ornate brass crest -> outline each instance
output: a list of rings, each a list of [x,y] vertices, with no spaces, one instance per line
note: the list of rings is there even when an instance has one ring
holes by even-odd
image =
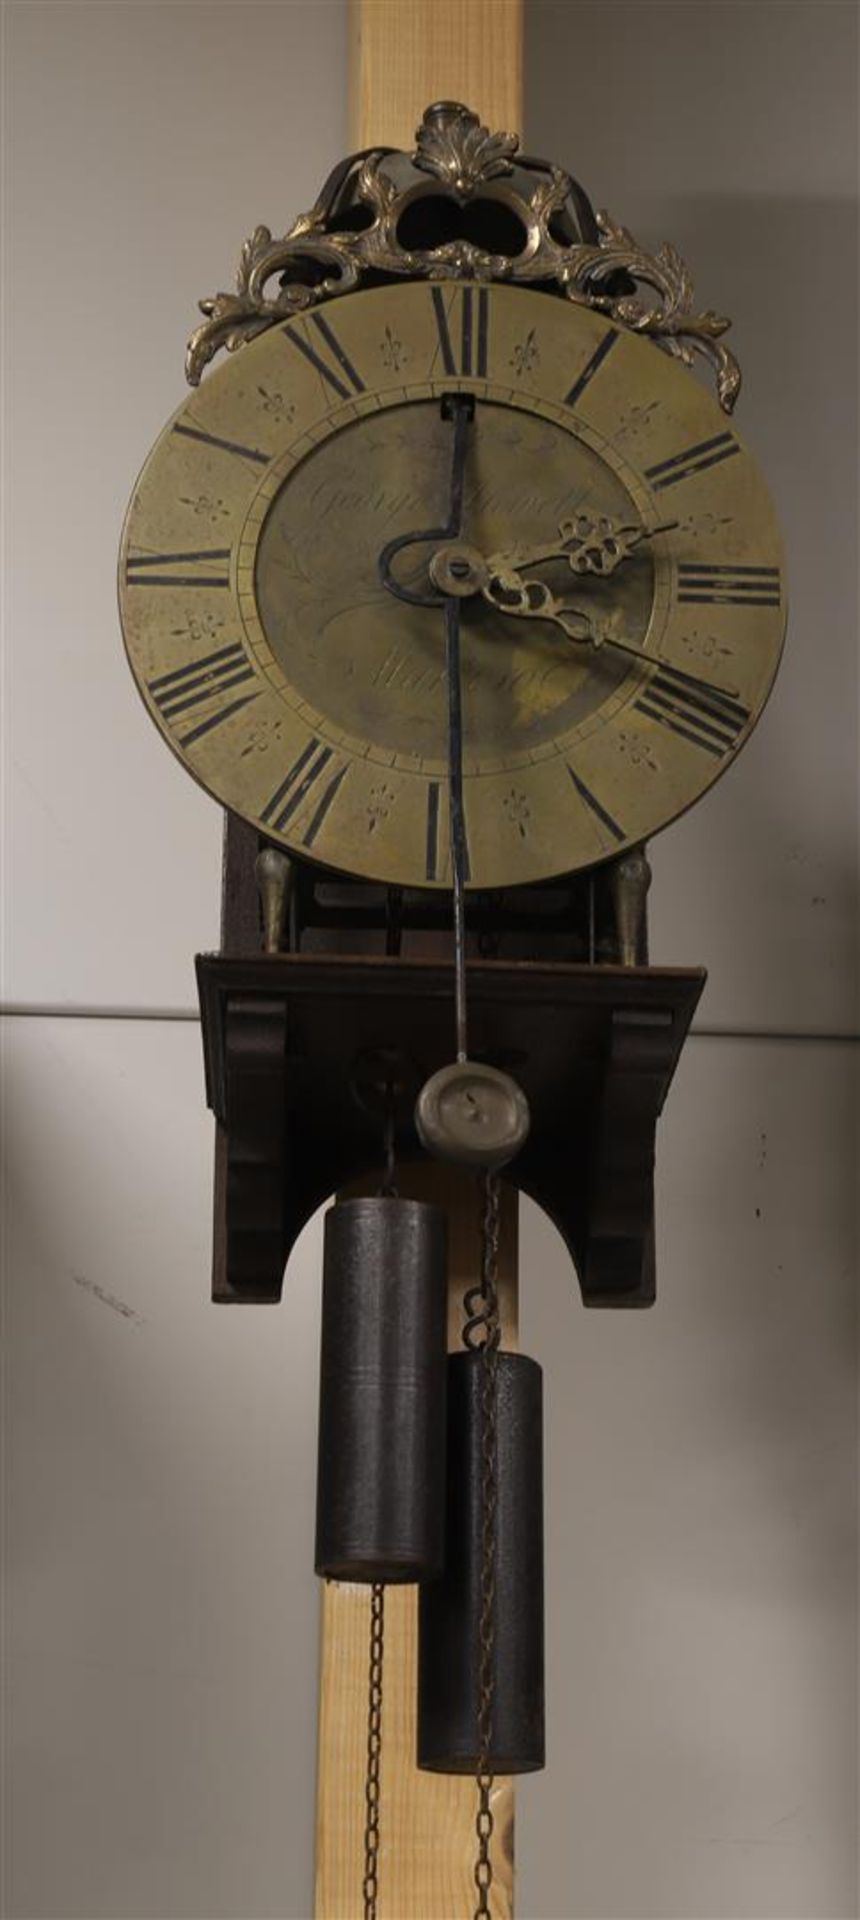
[[[416,134],[417,146],[413,159],[416,166],[435,175],[459,194],[469,194],[491,178],[510,174],[519,143],[516,135],[505,133],[490,134],[479,122],[477,116],[457,103],[442,102],[428,109]]]
[[[652,255],[606,213],[594,213],[584,191],[566,172],[551,163],[521,155],[516,135],[490,132],[467,107],[444,101],[426,109],[413,154],[383,147],[349,157],[330,176],[313,208],[277,240],[267,226],[258,226],[242,248],[235,294],[219,293],[199,302],[205,318],[187,343],[186,374],[193,386],[220,347],[232,351],[267,328],[307,308],[384,277],[458,278],[537,285],[606,314],[616,325],[648,336],[689,366],[699,354],[712,365],[722,409],[732,412],[742,381],[738,363],[721,339],[731,322],[713,311],[695,312],[692,277],[677,251],[666,242]]]

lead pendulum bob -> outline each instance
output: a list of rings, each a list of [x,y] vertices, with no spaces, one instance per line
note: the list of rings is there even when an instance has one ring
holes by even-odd
[[[325,1215],[315,1567],[318,1575],[368,1583],[422,1581],[440,1574],[445,1556],[446,1347],[447,1343],[447,1222],[442,1209],[417,1201],[384,1195],[337,1202]]]
[[[496,1488],[492,1720],[486,1772],[506,1774],[537,1770],[545,1764],[542,1461],[542,1368],[532,1359],[517,1353],[499,1351],[496,1360]],[[446,1562],[443,1578],[421,1588],[419,1599],[418,1764],[423,1769],[458,1774],[476,1773],[479,1758],[482,1579],[482,1353],[476,1350],[450,1355],[448,1362],[448,1412]]]

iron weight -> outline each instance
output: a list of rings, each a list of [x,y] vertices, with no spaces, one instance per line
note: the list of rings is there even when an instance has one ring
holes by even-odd
[[[542,1441],[542,1370],[536,1362],[522,1354],[500,1351],[497,1356],[497,1500],[495,1575],[494,1691],[489,1772],[508,1774],[538,1770],[545,1764]],[[474,1773],[478,1762],[479,1626],[481,1609],[482,1361],[479,1351],[449,1355],[446,1553],[443,1579],[422,1588],[419,1599],[418,1698],[418,1767],[457,1774]]]
[[[315,1567],[320,1576],[363,1582],[413,1582],[437,1576],[444,1564],[447,1317],[447,1221],[442,1209],[419,1201],[383,1196],[337,1202],[325,1216]]]

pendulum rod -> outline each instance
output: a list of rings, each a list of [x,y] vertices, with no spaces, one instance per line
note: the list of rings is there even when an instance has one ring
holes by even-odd
[[[460,606],[463,587],[457,590],[460,574],[468,575],[468,564],[453,551],[463,532],[464,489],[468,428],[476,410],[473,396],[455,392],[444,395],[441,404],[442,418],[454,424],[454,438],[446,525],[413,531],[396,536],[383,547],[378,560],[379,579],[386,590],[403,603],[426,608],[444,608],[447,699],[447,735],[449,774],[449,834],[451,855],[455,957],[456,1057],[460,1064],[467,1060],[466,988],[465,979],[465,891],[468,874],[468,860],[463,789],[463,732]],[[441,561],[447,592],[418,590],[399,579],[392,563],[404,549],[435,544],[437,551],[429,556],[431,581],[437,589],[441,583],[435,567]],[[465,593],[471,592],[469,580],[465,581]]]
[[[383,547],[378,560],[379,579],[386,590],[400,601],[416,607],[445,610],[445,679],[447,687],[447,728],[450,852],[451,856],[455,961],[456,1060],[460,1065],[468,1060],[467,1036],[465,941],[465,893],[468,874],[468,859],[463,784],[463,720],[460,599],[471,592],[468,561],[455,551],[463,532],[465,472],[469,425],[475,414],[475,399],[469,394],[455,392],[444,394],[441,404],[442,419],[453,422],[454,434],[446,525],[412,531],[396,536]],[[437,552],[428,556],[430,579],[437,591],[419,590],[399,579],[393,564],[403,550],[433,544]]]
[[[460,627],[460,599],[449,593],[445,602],[446,644],[446,670],[448,697],[449,822],[452,867],[455,956],[455,994],[456,1056],[459,1063],[468,1059],[465,948],[465,893],[467,869],[467,850],[463,790],[463,735]],[[451,539],[457,540],[462,532],[464,479],[468,426],[474,405],[469,396],[449,396],[445,405],[454,422],[454,447],[452,461],[449,525]]]
[[[455,955],[455,998],[456,1058],[459,1063],[468,1059],[467,1029],[465,931],[465,886],[466,846],[462,783],[462,693],[460,659],[460,618],[458,601],[449,598],[446,609],[446,659],[448,682],[449,724],[449,809],[453,886],[453,916]]]

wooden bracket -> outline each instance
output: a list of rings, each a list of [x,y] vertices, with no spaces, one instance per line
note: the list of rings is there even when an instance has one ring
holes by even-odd
[[[453,1025],[453,971],[449,963],[362,956],[283,954],[246,957],[208,954],[197,959],[209,1102],[219,1122],[213,1297],[222,1301],[278,1301],[287,1257],[302,1227],[329,1193],[380,1167],[381,1124],[361,1094],[368,1060],[390,1058],[401,1092],[397,1121],[397,1154],[407,1162],[421,1153],[411,1118],[413,1095],[425,1077],[450,1060]],[[575,1263],[586,1306],[646,1306],[654,1300],[653,1178],[656,1123],[705,978],[703,970],[477,961],[469,965],[472,1054],[515,1073],[531,1104],[532,1135],[505,1177],[539,1204],[557,1226]]]

